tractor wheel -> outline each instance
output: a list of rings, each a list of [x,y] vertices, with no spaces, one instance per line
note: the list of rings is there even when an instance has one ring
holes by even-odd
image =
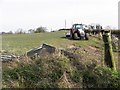
[[[78,40],[79,38],[78,34],[76,32],[74,35],[74,39]]]
[[[77,35],[81,41],[81,36],[79,31],[77,34]]]
[[[79,38],[78,34],[76,33],[75,32],[72,36],[73,41],[74,40],[78,40]]]
[[[89,40],[89,36],[88,33],[85,33],[85,40]]]
[[[74,40],[75,38],[74,37],[74,33],[71,32],[70,34],[70,38]]]

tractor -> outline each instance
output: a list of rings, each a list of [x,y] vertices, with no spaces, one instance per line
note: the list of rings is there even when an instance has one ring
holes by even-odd
[[[72,28],[71,28],[69,33],[68,33],[67,32],[66,37],[68,37],[68,35],[69,34],[70,38],[74,39],[72,40],[78,39],[82,39],[89,40],[88,33],[85,32],[85,29],[88,29],[87,25],[83,24],[73,24]]]

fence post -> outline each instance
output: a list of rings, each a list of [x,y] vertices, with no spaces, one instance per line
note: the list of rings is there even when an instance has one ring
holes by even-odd
[[[105,65],[106,65],[111,68],[111,69],[116,70],[115,59],[114,61],[112,48],[111,39],[111,32],[109,31],[104,31],[103,37],[104,45],[104,61]]]
[[[119,38],[118,45],[118,69],[120,72],[120,34],[119,32],[118,37]]]

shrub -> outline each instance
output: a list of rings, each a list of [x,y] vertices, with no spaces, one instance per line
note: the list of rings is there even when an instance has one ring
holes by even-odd
[[[98,67],[100,68],[97,68],[93,71],[92,72],[88,71],[85,71],[83,75],[84,87],[91,88],[120,88],[120,74],[117,72],[115,72],[108,68],[102,67]]]
[[[46,32],[47,28],[46,30],[46,27],[41,27],[43,26],[39,27],[33,32],[37,33]]]

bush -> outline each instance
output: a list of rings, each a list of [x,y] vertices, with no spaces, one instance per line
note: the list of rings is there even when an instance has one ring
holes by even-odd
[[[93,71],[92,72],[88,71],[85,71],[83,75],[84,87],[91,88],[120,88],[120,74],[117,72],[112,71],[111,69],[103,67],[99,67],[97,68]]]
[[[72,62],[76,62],[74,61],[75,60],[71,61],[66,57],[53,57],[49,58],[45,57],[46,58],[36,59],[35,58],[34,63],[26,65],[23,65],[13,69],[3,69],[3,87],[6,88],[15,88],[19,87],[27,88],[31,88],[35,87],[40,88],[52,88],[67,87],[78,88],[78,86],[86,88],[120,88],[120,72],[115,72],[108,68],[104,67],[97,67],[91,70],[90,69],[90,68],[83,70],[79,69],[75,64],[74,67]],[[75,85],[77,86],[74,86]]]
[[[46,27],[41,27],[43,26],[39,27],[33,32],[36,33],[46,32],[47,28],[46,30]]]

